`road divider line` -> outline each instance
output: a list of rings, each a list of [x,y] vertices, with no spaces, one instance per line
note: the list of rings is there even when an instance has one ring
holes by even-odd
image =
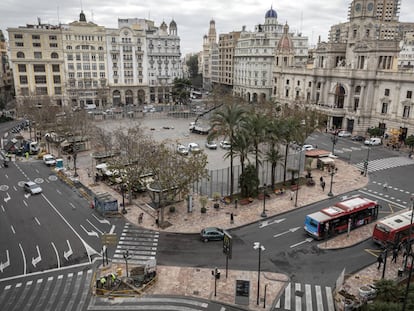
[[[57,248],[56,247],[54,243],[52,241],[51,244],[55,252],[57,260],[57,268],[60,268],[61,267],[60,263],[60,259]]]

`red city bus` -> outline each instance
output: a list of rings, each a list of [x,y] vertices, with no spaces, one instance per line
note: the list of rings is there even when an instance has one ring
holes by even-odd
[[[389,216],[385,218],[378,221],[375,226],[373,232],[372,238],[374,242],[384,247],[391,245],[397,246],[400,243],[404,243],[407,241],[410,234],[410,226],[412,223],[412,211],[405,211],[398,214]],[[414,236],[414,228],[412,228],[411,235],[412,239]]]
[[[305,221],[304,229],[307,234],[317,239],[321,239],[341,233],[355,228],[371,222],[377,218],[379,206],[377,202],[358,196],[353,196],[353,197],[337,203],[335,205],[324,208],[320,211],[307,215]]]

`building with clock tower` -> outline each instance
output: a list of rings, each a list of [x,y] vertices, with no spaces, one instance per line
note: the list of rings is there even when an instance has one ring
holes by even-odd
[[[414,23],[399,22],[400,0],[355,0],[350,3],[348,13],[348,21],[331,26],[327,42],[319,42],[314,52],[313,65],[300,68],[275,60],[273,99],[289,105],[303,105],[320,111],[329,115],[328,128],[342,128],[357,134],[365,135],[368,128],[379,127],[386,133],[395,130],[399,130],[401,140],[414,133],[414,97],[414,76],[412,66],[399,66],[401,43],[406,38],[414,33]]]

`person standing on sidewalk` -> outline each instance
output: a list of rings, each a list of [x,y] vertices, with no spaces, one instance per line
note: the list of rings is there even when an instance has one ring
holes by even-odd
[[[326,187],[325,181],[322,181],[321,184],[322,190],[324,193],[325,185]]]
[[[294,197],[295,192],[292,190],[290,192],[290,200],[292,201]]]
[[[378,265],[377,268],[379,270],[381,266],[381,265],[383,262],[383,256],[381,253],[377,258]]]
[[[398,252],[399,250],[396,246],[393,250],[393,253],[391,262],[397,263],[396,262],[398,256]]]

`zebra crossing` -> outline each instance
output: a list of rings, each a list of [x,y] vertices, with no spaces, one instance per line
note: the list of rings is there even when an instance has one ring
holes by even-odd
[[[51,311],[55,310],[68,311],[83,310],[87,300],[93,274],[91,269],[72,272],[68,272],[64,274],[59,273],[38,275],[37,278],[33,277],[29,277],[13,282],[0,282],[0,309],[11,311]]]
[[[312,311],[335,311],[334,301],[331,287],[326,286],[324,288],[319,285],[315,285],[296,283],[289,283],[286,287],[280,298],[277,302],[274,309],[275,310]]]
[[[132,264],[143,265],[147,264],[149,260],[150,261],[155,261],[155,259],[158,243],[159,236],[159,232],[140,228],[134,226],[127,222],[124,227],[114,254],[113,258],[113,262],[125,262],[124,256],[128,251],[128,262]]]
[[[412,165],[414,164],[414,160],[407,157],[403,157],[401,156],[399,157],[394,157],[381,159],[373,160],[368,162],[368,172],[372,172],[403,166]],[[361,162],[354,165],[360,170],[364,170],[364,162]]]

